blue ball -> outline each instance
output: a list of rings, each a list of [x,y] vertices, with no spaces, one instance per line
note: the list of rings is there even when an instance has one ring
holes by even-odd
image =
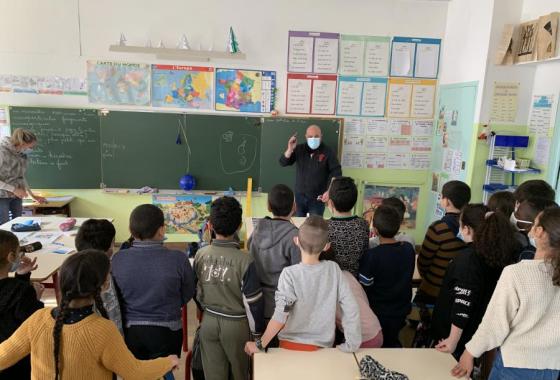
[[[182,190],[189,191],[194,189],[196,185],[196,181],[194,177],[189,174],[185,174],[187,175],[182,176],[179,181],[179,185]]]

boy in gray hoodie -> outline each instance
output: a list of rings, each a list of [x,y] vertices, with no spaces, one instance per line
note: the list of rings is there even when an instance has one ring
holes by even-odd
[[[273,214],[273,218],[265,218],[259,222],[248,242],[249,251],[255,262],[257,273],[261,281],[265,305],[264,314],[266,322],[271,319],[275,309],[275,293],[281,272],[286,267],[299,263],[301,259],[300,250],[295,244],[293,238],[298,235],[298,229],[291,223],[290,219],[295,212],[295,204],[294,193],[288,186],[280,184],[273,186],[268,195],[268,210]]]

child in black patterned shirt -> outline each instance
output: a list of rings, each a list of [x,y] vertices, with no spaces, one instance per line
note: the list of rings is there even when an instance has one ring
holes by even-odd
[[[369,230],[367,222],[362,218],[355,215],[352,211],[356,203],[358,193],[357,188],[352,178],[346,177],[337,177],[332,182],[329,189],[329,199],[327,204],[332,214],[332,218],[329,221],[329,239],[334,260],[338,263],[341,269],[348,271],[357,278],[360,258],[368,248],[369,240]]]

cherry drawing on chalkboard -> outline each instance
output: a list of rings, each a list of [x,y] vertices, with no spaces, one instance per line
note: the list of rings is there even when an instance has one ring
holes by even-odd
[[[223,133],[220,140],[219,151],[220,162],[221,168],[224,174],[228,175],[247,172],[252,168],[256,160],[257,154],[257,145],[258,141],[256,137],[246,134],[239,134],[232,131],[228,131]]]

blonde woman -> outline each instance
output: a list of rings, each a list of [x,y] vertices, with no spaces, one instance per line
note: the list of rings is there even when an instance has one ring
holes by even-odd
[[[0,225],[22,214],[22,199],[28,195],[38,202],[43,203],[45,199],[32,193],[25,178],[25,174],[27,166],[28,155],[36,145],[37,139],[34,133],[24,129],[19,128],[14,130],[11,137],[5,137],[0,143]]]

